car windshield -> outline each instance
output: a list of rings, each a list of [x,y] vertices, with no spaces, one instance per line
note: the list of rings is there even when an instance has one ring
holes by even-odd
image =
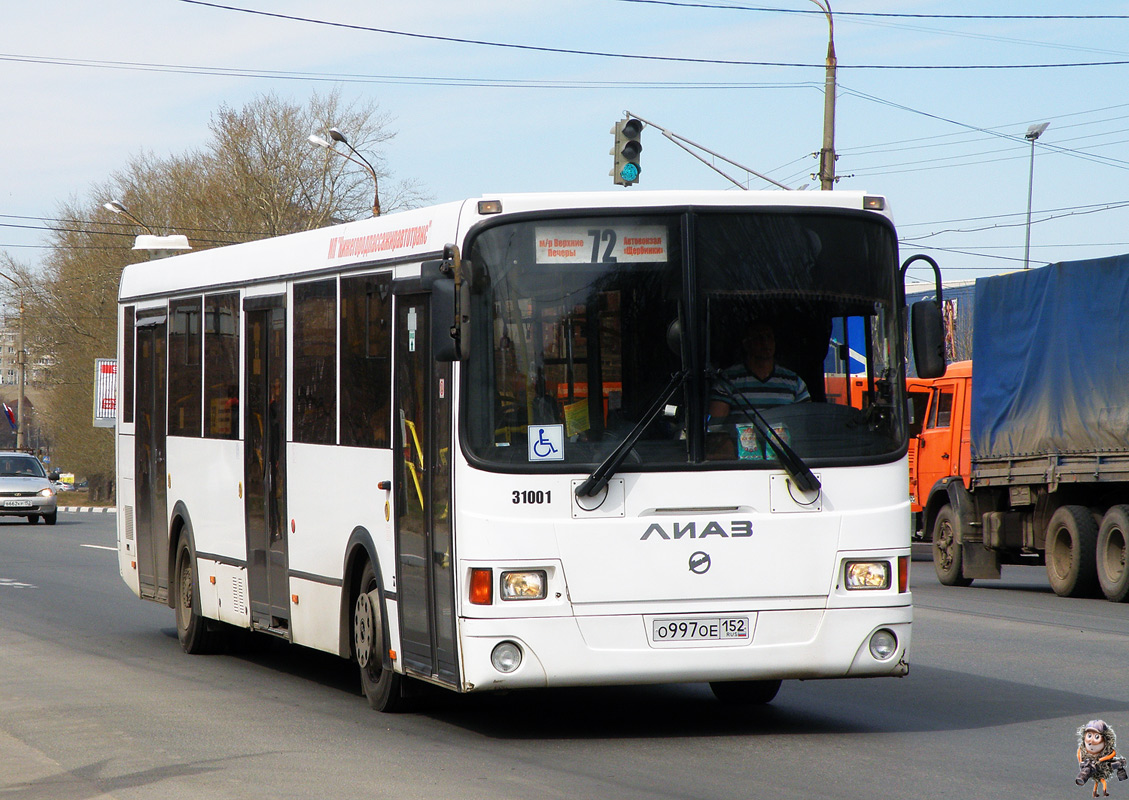
[[[587,469],[602,462],[626,436],[639,437],[618,470],[780,466],[771,441],[751,418],[751,406],[809,464],[857,463],[898,457],[905,445],[906,427],[896,245],[892,228],[879,218],[854,212],[737,209],[627,216],[594,216],[504,223],[481,231],[468,245],[472,268],[471,347],[465,371],[464,442],[468,454],[483,466]],[[682,370],[686,374],[658,414],[647,414]]]
[[[6,456],[0,458],[0,477],[33,477],[46,478],[46,473],[38,460],[30,456]]]

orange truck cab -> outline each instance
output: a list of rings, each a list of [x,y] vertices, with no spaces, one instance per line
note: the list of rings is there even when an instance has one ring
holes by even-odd
[[[949,363],[944,376],[934,379],[908,378],[907,391],[914,408],[909,441],[909,484],[914,537],[928,539],[928,531],[922,531],[922,512],[934,490],[941,490],[949,480],[959,478],[968,488],[970,469],[970,420],[972,361]]]

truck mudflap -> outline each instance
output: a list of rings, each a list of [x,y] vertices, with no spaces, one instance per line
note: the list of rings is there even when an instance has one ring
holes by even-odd
[[[990,549],[979,542],[970,542],[961,544],[962,552],[962,576],[968,579],[997,579],[1001,578],[999,555],[997,551]]]

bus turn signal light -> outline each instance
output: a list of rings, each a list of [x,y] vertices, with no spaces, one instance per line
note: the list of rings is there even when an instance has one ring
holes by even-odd
[[[472,568],[469,585],[469,602],[477,605],[492,605],[492,570],[488,568]]]

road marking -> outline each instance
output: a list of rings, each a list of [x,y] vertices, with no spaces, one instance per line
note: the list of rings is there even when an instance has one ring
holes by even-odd
[[[105,550],[112,551],[116,552],[118,548],[116,547],[98,545],[88,544],[81,544],[80,546],[85,548]]]
[[[0,588],[6,587],[19,589],[28,588],[39,588],[33,584],[26,583],[12,579],[6,578],[0,578]]]

